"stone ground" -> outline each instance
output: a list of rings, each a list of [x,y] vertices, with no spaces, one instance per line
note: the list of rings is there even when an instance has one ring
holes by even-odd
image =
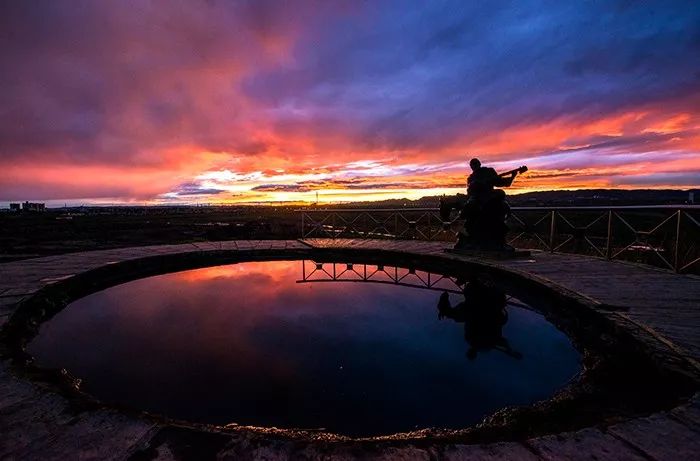
[[[670,410],[609,425],[517,441],[480,445],[466,445],[442,443],[362,445],[301,441],[268,434],[262,437],[258,431],[196,427],[94,405],[78,405],[44,385],[19,376],[12,371],[8,357],[0,357],[0,459],[339,459],[366,459],[495,460],[516,459],[533,460],[576,459],[603,460],[700,460],[700,394]],[[312,239],[305,241],[234,241],[140,247],[77,253],[0,264],[0,327],[6,324],[20,303],[43,288],[91,270],[113,264],[159,256],[232,252],[263,254],[267,252],[305,250],[310,248],[369,249],[463,260],[516,274],[583,301],[615,322],[631,323],[642,329],[669,352],[697,368],[700,356],[700,279],[643,266],[569,254],[533,253],[532,258],[504,261],[487,261],[443,253],[444,244],[435,242]],[[600,274],[605,274],[606,282],[602,284]]]

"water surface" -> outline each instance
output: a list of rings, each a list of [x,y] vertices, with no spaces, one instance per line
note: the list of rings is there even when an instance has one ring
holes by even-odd
[[[174,273],[128,282],[77,300],[45,324],[28,349],[43,367],[65,368],[83,380],[83,389],[101,399],[186,420],[219,424],[232,423],[290,428],[323,428],[337,433],[358,436],[392,433],[427,427],[464,428],[503,406],[528,404],[549,397],[579,372],[579,356],[567,337],[539,314],[509,302],[505,326],[481,326],[482,319],[462,315],[461,306],[438,318],[439,291],[395,285],[390,282],[403,274],[402,283],[423,284],[428,274],[385,267],[336,265],[339,277],[363,279],[366,270],[384,283],[326,281],[297,283],[305,278],[331,280],[335,265],[292,261],[242,263]],[[465,296],[455,293],[446,295],[453,306],[465,301]],[[482,304],[490,301],[473,290],[469,297]],[[455,284],[445,279],[438,286],[456,290]]]

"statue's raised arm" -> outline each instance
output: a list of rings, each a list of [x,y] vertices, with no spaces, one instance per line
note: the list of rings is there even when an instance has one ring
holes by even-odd
[[[512,184],[516,176],[525,172],[528,170],[527,166],[521,166],[521,167],[502,173],[498,174],[499,178],[497,182],[497,187],[510,187]]]

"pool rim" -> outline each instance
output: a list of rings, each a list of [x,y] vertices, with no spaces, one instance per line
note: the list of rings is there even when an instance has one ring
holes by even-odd
[[[361,249],[321,249],[308,247],[291,249],[214,250],[149,256],[112,263],[88,270],[46,286],[23,301],[0,333],[0,356],[11,358],[13,370],[21,376],[40,383],[52,392],[62,395],[81,407],[114,409],[139,418],[146,418],[162,424],[175,424],[192,428],[241,431],[286,439],[355,442],[415,442],[419,440],[431,440],[474,441],[468,434],[479,425],[456,430],[427,430],[374,437],[351,437],[292,429],[279,429],[248,426],[216,426],[182,421],[104,403],[76,389],[74,379],[66,374],[50,372],[34,366],[24,347],[37,334],[39,326],[73,301],[111,286],[146,277],[186,270],[250,261],[309,259],[329,262],[340,258],[345,262],[359,261],[370,263],[374,259],[381,259],[384,264],[395,262],[401,266],[429,270],[440,265],[440,273],[447,267],[459,272],[474,271],[497,278],[516,293],[527,291],[538,297],[546,296],[547,301],[536,304],[550,306],[550,310],[540,311],[546,319],[566,334],[574,346],[585,358],[580,378],[572,387],[586,387],[590,364],[598,365],[606,360],[588,342],[589,338],[579,335],[581,322],[618,330],[595,311],[591,301],[575,293],[571,293],[524,273],[481,261],[449,259],[436,255],[394,252],[389,250]],[[518,440],[518,421],[509,421],[495,436],[475,437],[479,442]],[[571,394],[572,389],[567,388],[550,397],[545,404]],[[627,335],[623,342],[636,348],[641,346],[639,338]],[[557,429],[528,433],[529,436],[561,432]],[[499,411],[489,418],[498,427]],[[513,437],[503,437],[509,427],[514,427]],[[679,396],[669,400],[677,402],[688,396]],[[565,321],[575,321],[575,328]],[[518,298],[530,303],[517,293]],[[609,419],[609,414],[599,422]]]

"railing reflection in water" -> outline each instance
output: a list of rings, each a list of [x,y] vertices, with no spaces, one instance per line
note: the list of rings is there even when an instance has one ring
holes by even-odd
[[[336,262],[320,262],[312,260],[301,260],[301,277],[296,283],[350,282],[388,284],[464,295],[464,289],[468,280],[449,275],[440,274],[418,269],[379,264]],[[532,308],[513,297],[506,294],[507,303],[525,309],[532,310]]]
[[[383,284],[388,284],[456,293],[461,294],[464,281],[459,280],[455,277],[419,270],[388,265],[376,264],[333,262],[320,262],[308,260],[302,260],[302,278],[296,283],[323,282],[367,282]]]
[[[681,273],[700,273],[700,205],[663,206],[567,207],[513,207],[509,221],[508,243],[514,246],[539,249],[552,252],[566,252],[591,255],[608,259],[620,259],[659,266]],[[454,241],[456,232],[441,220],[438,208],[404,208],[400,209],[319,209],[301,211],[301,238],[407,239]]]

